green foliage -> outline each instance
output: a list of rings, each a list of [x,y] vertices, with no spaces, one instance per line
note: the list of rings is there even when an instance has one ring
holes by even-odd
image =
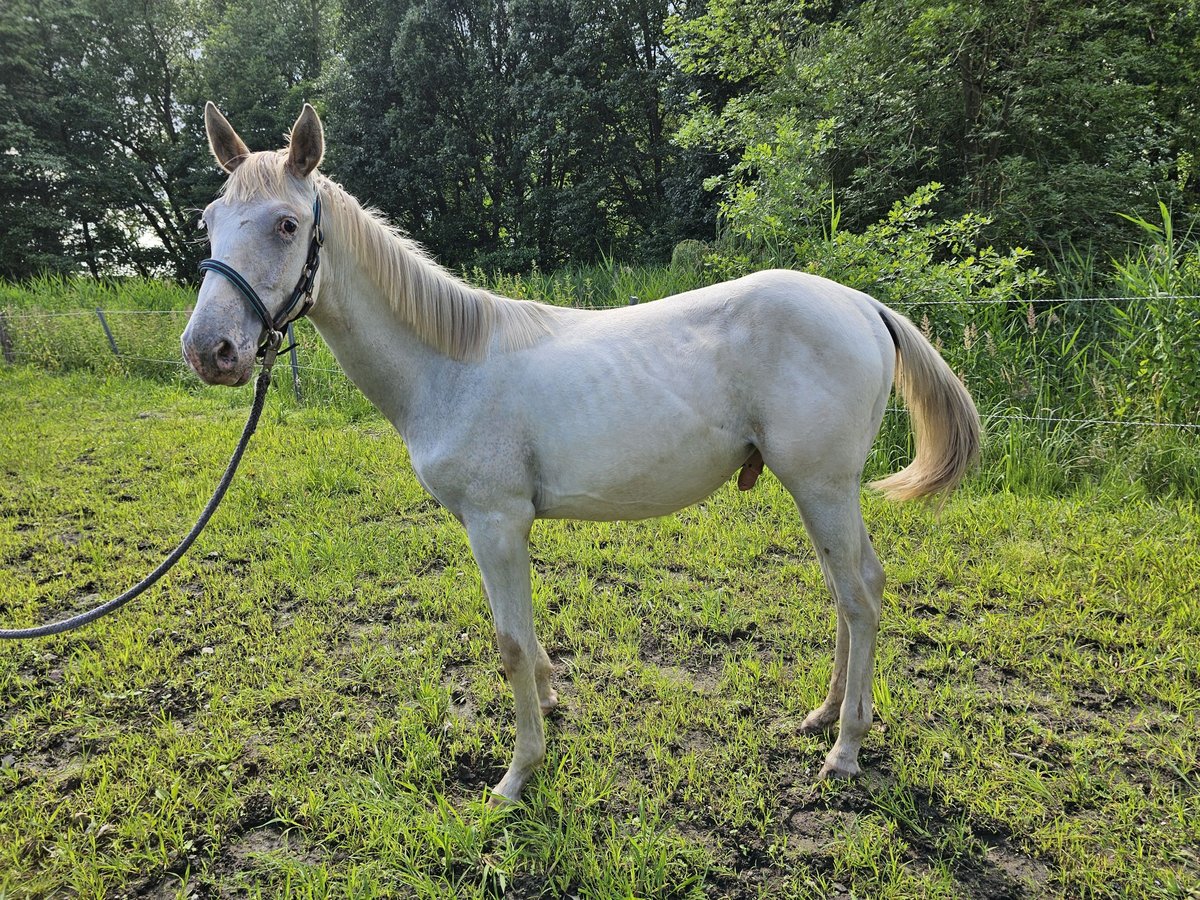
[[[808,238],[791,250],[802,268],[868,292],[887,303],[902,305],[910,303],[1014,303],[1032,298],[1051,283],[1045,272],[1031,263],[1031,252],[1019,247],[1004,254],[983,243],[989,219],[971,212],[948,222],[935,220],[932,207],[943,187],[935,182],[919,188],[914,194],[894,204],[885,219],[856,234],[840,228],[841,210],[831,199],[825,236]]]
[[[706,258],[710,251],[709,245],[701,241],[690,239],[679,243],[673,248],[670,266],[672,271],[682,273],[698,273],[703,267]]]
[[[814,11],[823,5],[809,0],[769,0],[759,3],[747,3],[740,0],[709,0],[705,5],[682,5],[667,22],[667,33],[682,69],[694,75],[710,76],[725,82],[754,84],[771,78],[787,64]]]
[[[319,75],[329,0],[299,0],[285,4],[241,0],[231,4],[174,0],[146,3],[129,0],[85,0],[81,2],[17,0],[0,6],[0,28],[6,56],[0,67],[0,197],[5,212],[0,228],[0,277],[23,278],[42,273],[109,275],[168,275],[191,280],[204,249],[196,234],[195,213],[215,195],[221,181],[208,153],[202,125],[202,104],[211,97],[244,114],[246,136],[275,147]],[[9,46],[20,50],[9,58]]]
[[[59,185],[53,174],[64,166],[51,142],[38,133],[41,97],[36,88],[42,63],[41,50],[46,37],[24,2],[15,2],[0,9],[0,80],[0,208],[4,209],[0,227],[0,277],[18,277],[41,271],[61,271],[68,267],[64,242],[69,220],[58,206]],[[22,152],[4,152],[19,148]]]
[[[1147,298],[1145,303],[1128,307],[1118,324],[1119,333],[1126,342],[1125,360],[1136,361],[1136,378],[1126,386],[1130,397],[1149,397],[1156,414],[1176,417],[1179,421],[1200,422],[1200,240],[1176,235],[1170,210],[1160,202],[1160,221],[1156,224],[1137,217],[1129,217],[1149,239],[1114,264],[1113,289],[1127,295]]]
[[[678,239],[711,233],[711,207],[700,186],[707,171],[703,157],[671,145],[680,107],[671,57],[664,51],[662,0],[612,4],[553,0],[283,0],[175,0],[147,5],[126,0],[19,0],[0,9],[0,38],[17,50],[0,61],[0,242],[0,277],[21,278],[41,273],[109,275],[164,274],[191,280],[204,247],[195,230],[195,212],[214,196],[222,179],[208,155],[201,119],[205,100],[217,101],[253,149],[276,148],[304,100],[325,110],[330,137],[327,169],[426,243],[446,262],[517,271],[575,260],[584,264],[615,252],[627,259],[665,259]]]
[[[1111,252],[1125,235],[1117,211],[1133,209],[1148,213],[1160,198],[1192,216],[1200,205],[1200,182],[1196,178],[1195,48],[1200,21],[1196,5],[1144,0],[1113,6],[1080,5],[1064,0],[1047,4],[874,0],[845,7],[783,2],[763,4],[711,3],[698,17],[674,19],[672,31],[685,73],[725,83],[723,89],[696,93],[679,139],[729,155],[733,162],[711,185],[720,190],[723,212],[744,222],[758,214],[760,231],[782,230],[791,241],[813,224],[807,216],[779,214],[811,209],[834,190],[846,211],[845,227],[858,232],[882,216],[896,199],[933,180],[945,185],[939,211],[949,219],[973,212],[987,217],[986,241],[1005,247],[1032,246],[1045,256],[1067,246],[1103,248]],[[770,34],[760,53],[748,48],[745,35]],[[734,15],[755,23],[734,31],[723,26]]]
[[[338,20],[338,0],[239,0],[229,3],[197,3],[196,11],[204,17],[204,38],[195,78],[187,85],[189,105],[188,115],[196,115],[210,99],[233,118],[237,131],[252,149],[275,149],[281,145],[304,102],[319,102],[325,65],[335,39]],[[190,123],[204,139],[199,118]]]
[[[194,261],[192,204],[200,154],[194,131],[197,120],[185,108],[187,86],[196,68],[190,4],[181,0],[148,4],[131,0],[104,0],[32,2],[20,1],[0,7],[0,28],[21,29],[20,78],[5,82],[2,94],[11,100],[0,111],[0,135],[5,141],[0,189],[5,190],[2,274],[19,278],[45,271],[116,274],[189,273]]]
[[[0,277],[20,278],[39,273],[162,274],[190,280],[203,247],[194,232],[194,211],[212,197],[221,179],[209,160],[200,120],[204,100],[217,99],[254,147],[275,147],[304,99],[319,103],[330,125],[328,169],[450,263],[511,271],[591,264],[610,254],[624,261],[665,261],[680,239],[713,239],[719,203],[724,230],[781,252],[821,231],[827,199],[836,195],[844,229],[861,234],[899,199],[937,181],[939,218],[984,217],[983,244],[1034,249],[1042,259],[1072,250],[1109,256],[1131,232],[1119,209],[1146,219],[1163,200],[1185,228],[1199,206],[1195,47],[1200,26],[1196,5],[1139,0],[1116,6],[894,0],[839,4],[816,0],[603,3],[598,0],[165,0],[14,0],[0,9],[0,197]]]

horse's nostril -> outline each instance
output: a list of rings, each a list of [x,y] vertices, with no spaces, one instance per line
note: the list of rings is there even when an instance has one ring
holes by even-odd
[[[238,361],[236,351],[233,344],[228,340],[223,340],[215,347],[215,359],[218,369],[222,371],[229,371],[236,367]]]

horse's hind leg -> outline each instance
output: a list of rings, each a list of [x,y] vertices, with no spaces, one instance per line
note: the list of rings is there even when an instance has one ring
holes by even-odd
[[[821,777],[848,777],[858,773],[857,753],[872,723],[874,654],[882,602],[883,572],[866,533],[859,504],[858,482],[856,478],[837,483],[788,485],[796,499],[837,607],[838,625],[833,672],[829,691],[824,703],[807,717],[801,728],[809,733],[828,726],[840,718],[839,734],[820,773]]]
[[[800,727],[801,734],[815,734],[825,731],[838,721],[843,700],[845,696],[848,655],[850,640],[846,616],[841,604],[837,602],[836,581],[831,574],[822,553],[820,560],[826,584],[835,600],[837,625],[833,667],[829,689],[824,701],[807,715]],[[860,566],[862,577],[870,595],[881,598],[884,582],[884,573],[864,525],[860,537]]]
[[[849,634],[845,616],[839,605],[837,611],[836,641],[830,686],[823,702],[806,716],[800,727],[800,732],[804,734],[817,734],[825,731],[838,721],[841,705],[845,694],[847,659],[849,644]],[[826,585],[834,596],[836,605],[836,593],[834,581],[824,567]]]

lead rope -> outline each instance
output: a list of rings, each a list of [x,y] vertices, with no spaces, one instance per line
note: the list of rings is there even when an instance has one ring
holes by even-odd
[[[0,630],[0,639],[18,639],[42,637],[73,630],[115,611],[142,593],[162,578],[184,555],[205,527],[220,504],[235,474],[247,445],[257,426],[271,379],[271,371],[283,339],[279,331],[270,331],[263,355],[261,369],[256,379],[254,399],[250,414],[239,441],[218,485],[194,526],[163,562],[141,581],[122,594],[88,611],[58,622],[22,629]]]

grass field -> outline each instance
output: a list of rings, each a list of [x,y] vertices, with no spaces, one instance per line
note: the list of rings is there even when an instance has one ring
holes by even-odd
[[[971,484],[940,512],[865,498],[867,521],[888,574],[876,686],[877,725],[863,748],[864,778],[840,785],[813,782],[829,741],[798,735],[799,720],[823,695],[831,664],[834,613],[791,503],[770,475],[745,495],[727,485],[706,503],[667,519],[628,524],[538,523],[533,533],[537,617],[564,703],[548,727],[549,758],[518,809],[487,811],[480,798],[503,769],[513,733],[511,707],[478,578],[461,530],[414,482],[400,440],[374,415],[314,404],[299,408],[276,394],[224,506],[188,558],[158,587],[121,612],[71,636],[0,646],[0,897],[778,897],[1197,897],[1200,871],[1200,515],[1193,504],[1105,486],[1053,498]],[[15,627],[78,611],[139,579],[190,526],[232,448],[249,402],[249,393],[79,372],[61,374],[0,366],[0,622]]]

